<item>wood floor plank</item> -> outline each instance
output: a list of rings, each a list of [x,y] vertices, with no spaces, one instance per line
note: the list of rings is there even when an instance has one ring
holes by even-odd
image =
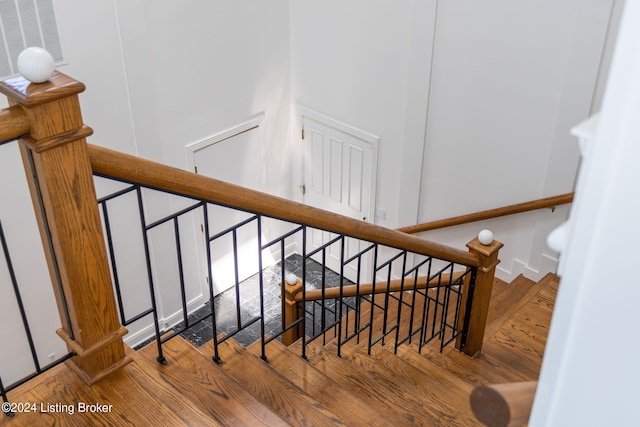
[[[331,378],[317,370],[313,365],[299,356],[277,341],[269,344],[268,353],[269,365],[275,370],[305,392],[342,418],[349,426],[388,426],[393,424],[393,419],[386,417],[384,412],[374,410],[368,403],[350,390],[344,389]],[[259,357],[260,353],[259,346],[253,345],[247,349]]]
[[[537,284],[524,300],[517,304],[518,310],[502,322],[500,326],[484,343],[483,352],[490,354],[506,366],[525,375],[527,380],[534,380],[538,377],[546,343],[547,336],[553,310],[553,300],[557,287],[557,278],[553,276],[547,276]]]
[[[442,370],[432,366],[427,369],[426,363],[416,357],[414,353],[408,353],[407,357],[398,357],[383,347],[379,346],[373,348],[369,356],[365,347],[360,347],[353,355],[361,365],[369,367],[369,371],[379,379],[384,376],[388,376],[388,381],[396,385],[396,390],[407,390],[410,394],[409,400],[413,399],[420,404],[421,411],[432,416],[432,424],[458,426],[475,426],[476,422],[470,407],[466,402],[473,388],[465,382],[452,377]],[[415,361],[418,365],[411,363]]]
[[[332,375],[336,382],[346,389],[363,394],[370,403],[369,408],[391,408],[396,414],[396,425],[420,425],[424,426],[443,425],[470,425],[460,424],[446,406],[426,404],[419,398],[426,394],[437,401],[437,396],[425,388],[428,381],[416,381],[421,379],[420,375],[414,375],[416,371],[409,372],[408,368],[379,362],[365,354],[345,353],[342,358],[335,357],[335,343],[329,343],[325,349],[317,345],[309,346],[309,356],[313,365],[322,372],[328,375]]]
[[[485,331],[484,337],[486,339],[492,336],[496,331],[502,327],[503,323],[509,319],[526,305],[529,299],[536,295],[540,287],[534,282],[521,275],[508,284],[504,285],[504,290],[497,295],[490,303]]]
[[[300,426],[330,426],[347,425],[341,418],[276,372],[266,363],[249,352],[231,338],[220,345],[219,350],[223,362],[220,368],[226,371],[256,397],[270,407],[291,425]],[[213,356],[213,351],[209,346],[202,352],[209,356]]]
[[[136,374],[131,373],[138,368],[131,363],[122,369],[108,376],[92,386],[88,386],[63,364],[40,376],[38,385],[23,393],[11,394],[10,399],[15,402],[34,402],[45,407],[50,412],[28,413],[21,413],[12,418],[0,417],[0,425],[13,426],[46,426],[50,425],[63,426],[117,426],[162,425],[166,423],[177,426],[194,425],[186,422],[154,397],[151,391],[146,390],[135,381]],[[81,411],[81,404],[93,405],[92,404],[106,405],[107,412]],[[189,422],[197,420],[193,417]]]
[[[197,349],[180,337],[176,337],[162,345],[164,353],[168,361],[167,365],[160,365],[155,360],[155,347],[144,348],[138,352],[140,357],[145,358],[149,363],[148,371],[161,386],[175,390],[190,400],[212,417],[221,425],[236,426],[254,426],[261,425],[270,426],[287,425],[278,415],[248,392],[240,384],[217,367],[214,362],[197,351]]]
[[[513,372],[507,370],[502,363],[484,352],[474,358],[468,356],[453,348],[447,348],[441,354],[439,349],[427,346],[420,352],[415,344],[410,346],[399,346],[398,351],[399,357],[412,359],[422,358],[412,362],[412,364],[419,364],[419,360],[425,360],[425,365],[432,369],[438,369],[445,375],[452,378],[457,381],[462,381],[474,387],[479,385],[519,381],[521,377],[513,374]]]

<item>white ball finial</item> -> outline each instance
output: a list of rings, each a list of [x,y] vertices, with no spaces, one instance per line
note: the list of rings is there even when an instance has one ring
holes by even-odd
[[[54,60],[50,53],[44,49],[37,47],[29,47],[21,52],[17,59],[17,68],[24,78],[34,83],[42,83],[48,80],[53,73],[55,68],[54,64]]]
[[[290,273],[285,276],[285,279],[287,283],[287,284],[292,285],[296,284],[298,280],[297,276],[295,274],[291,273]]]
[[[486,245],[490,245],[493,241],[493,234],[490,230],[484,229],[478,234],[478,239],[481,244]]]

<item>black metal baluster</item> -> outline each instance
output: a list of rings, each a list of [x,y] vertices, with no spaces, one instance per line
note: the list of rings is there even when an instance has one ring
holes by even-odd
[[[432,331],[431,335],[430,340],[436,336],[436,328],[435,328],[437,320],[438,312],[438,308],[440,304],[440,295],[442,284],[442,269],[438,273],[438,282],[436,290],[436,295],[434,303],[434,314],[432,320],[431,331]],[[438,331],[438,335],[442,332]]]
[[[203,202],[203,225],[205,237],[205,243],[206,245],[205,250],[207,266],[207,272],[208,276],[207,279],[210,297],[209,302],[210,310],[210,314],[212,322],[212,339],[214,350],[214,354],[211,359],[217,364],[221,364],[222,360],[219,356],[216,315],[215,302],[215,298],[213,288],[212,259],[211,250],[211,242],[209,222],[208,204]]]
[[[286,282],[285,242],[284,237],[280,242],[280,266],[281,264],[280,273],[280,283],[281,287],[280,291],[281,299],[281,328],[284,332],[286,328],[285,309],[285,302]]]
[[[13,417],[15,416],[15,412],[11,411],[10,407],[11,406],[7,405],[9,403],[5,388],[2,382],[2,380],[0,377],[0,395],[2,398],[3,405],[2,408],[2,412],[9,417]]]
[[[429,258],[427,273],[427,286],[424,293],[423,312],[420,329],[419,353],[421,353],[426,338],[428,317],[428,313],[430,308],[430,300],[429,293],[430,289],[429,284],[432,278],[431,275],[431,271],[433,263],[433,259]]]
[[[373,331],[374,313],[376,305],[375,304],[375,294],[371,294],[371,307],[369,323],[368,350],[368,354],[370,354],[372,345],[373,337]],[[375,287],[376,273],[377,275],[378,250],[378,246],[376,243],[374,247],[374,252],[372,270],[372,283]]]
[[[237,228],[232,229],[232,248],[234,263],[234,278],[235,284],[236,306],[236,312],[237,328],[240,329],[242,328],[241,310],[241,300],[239,282],[239,276],[238,253],[237,232]]]
[[[455,337],[459,336],[460,331],[458,330],[459,326],[459,314],[461,306],[462,290],[464,282],[464,278],[469,274],[470,274],[470,270],[468,270],[458,279],[457,283],[458,288],[456,292],[457,297],[456,298],[456,305],[454,321],[454,325]]]
[[[260,313],[261,321],[260,319],[261,335],[261,359],[268,362],[266,354],[265,329],[265,311],[263,266],[262,251],[262,216],[257,216],[258,260],[259,287],[260,303]]]
[[[343,299],[344,279],[344,269],[345,239],[343,235],[341,239],[340,250],[340,283],[339,298],[336,304],[338,304],[336,316],[337,317],[336,321],[337,333],[338,356],[341,357],[341,350],[342,342],[341,344],[342,334],[342,320],[343,315],[342,304]]]
[[[397,317],[396,322],[396,334],[394,346],[394,354],[397,354],[397,351],[399,344],[401,324],[401,318],[404,301],[404,296],[405,292],[404,289],[404,285],[406,270],[407,256],[407,252],[403,250],[403,257],[401,277],[400,290],[400,294]],[[413,306],[411,306],[410,318],[414,317],[413,316]]]
[[[303,224],[302,229],[302,261],[303,259],[302,266],[302,307],[306,309],[306,272],[307,250],[307,226]],[[306,360],[307,359],[306,350],[307,341],[306,338],[306,314],[303,317],[303,324],[302,329],[303,333],[302,340],[302,352],[301,357]]]
[[[183,262],[180,238],[180,233],[179,226],[178,217],[174,217],[173,221],[174,229],[174,236],[175,242],[179,276],[179,281],[181,301],[185,329],[189,328],[188,310],[187,305]]]
[[[360,290],[361,280],[362,258],[360,254],[357,259],[356,287],[355,311],[354,328],[354,332],[357,336],[356,343],[360,343],[360,337],[359,330],[360,326],[361,304]]]
[[[442,319],[441,324],[441,331],[442,329],[440,340],[440,352],[442,352],[445,344],[446,336],[447,320],[449,308],[449,302],[452,284],[454,264],[452,262],[450,266],[449,279],[448,283],[446,287],[444,298],[444,302]]]
[[[136,186],[138,204],[145,254],[147,273],[152,311],[154,322],[154,326],[158,351],[158,355],[156,359],[161,364],[166,365],[167,361],[163,354],[162,347],[162,341],[160,333],[159,321],[158,317],[156,299],[155,294],[150,252],[145,215],[142,197],[142,192],[140,187]]]
[[[387,266],[386,291],[385,293],[383,315],[382,332],[381,340],[383,346],[386,345],[386,337],[389,331],[387,327],[389,316],[389,305],[391,296],[390,293],[390,285],[392,274],[392,261]]]
[[[467,339],[473,301],[473,296],[475,288],[476,276],[477,272],[477,268],[473,267],[471,271],[471,276],[468,284],[469,288],[467,292],[467,297],[463,325],[463,329],[460,347],[461,350],[465,348]]]
[[[98,203],[102,206],[103,217],[105,225],[105,230],[109,255],[109,257],[116,296],[121,321],[122,325],[126,325],[126,319],[124,311],[124,307],[118,272],[118,271],[115,259],[115,253],[111,228],[107,205],[107,201],[105,200]]]
[[[33,362],[37,373],[41,373],[41,368],[38,359],[36,350],[26,312],[19,288],[9,251],[1,221],[0,222],[0,240],[13,289],[17,304],[20,312],[21,318],[28,342],[32,357]]]

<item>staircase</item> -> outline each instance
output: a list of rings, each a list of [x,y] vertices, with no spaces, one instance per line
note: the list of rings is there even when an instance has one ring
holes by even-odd
[[[354,426],[388,425],[465,426],[479,425],[469,407],[469,396],[473,387],[484,384],[535,380],[538,376],[558,283],[557,276],[548,275],[537,284],[521,276],[509,284],[495,279],[482,353],[473,359],[448,346],[442,353],[438,344],[427,345],[419,355],[416,343],[400,345],[395,355],[392,346],[375,345],[369,354],[364,342],[342,345],[340,358],[336,355],[337,345],[330,335],[316,340],[306,347],[308,360],[301,359],[299,342],[287,348],[275,340],[267,346],[268,364],[261,360],[259,344],[245,348],[230,338],[218,347],[223,364],[212,363],[213,347],[208,345],[197,348],[179,336],[167,342],[163,347],[168,364],[164,366],[155,361],[156,349],[152,344],[137,352],[129,351],[131,363],[90,387],[62,364],[11,392],[11,402],[33,404],[11,418],[0,416],[0,426],[82,425],[141,426],[290,425],[323,426],[345,425]],[[101,405],[84,408],[79,403]]]

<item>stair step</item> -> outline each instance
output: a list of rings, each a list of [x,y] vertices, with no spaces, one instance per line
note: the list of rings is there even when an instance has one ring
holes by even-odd
[[[494,333],[486,338],[483,347],[483,352],[492,356],[505,366],[509,366],[526,376],[525,380],[534,380],[539,376],[540,364],[544,351],[549,327],[553,310],[553,302],[558,285],[557,275],[548,275],[530,289],[525,297],[516,304],[518,310],[509,309],[510,315],[498,326],[493,325]]]
[[[380,346],[371,349],[371,357],[377,362],[387,367],[393,367],[389,370],[396,382],[401,378],[403,386],[410,387],[413,383],[417,386],[411,389],[423,401],[423,407],[437,408],[435,415],[440,417],[439,420],[446,420],[446,425],[476,425],[477,423],[468,402],[470,394],[473,388],[471,384],[454,377],[436,365],[424,359],[416,352],[407,352],[400,358],[386,347]],[[365,348],[359,348],[356,357],[367,357]],[[439,358],[443,357],[441,353],[437,353]]]
[[[510,283],[501,282],[494,282],[494,287],[488,313],[484,337],[490,337],[509,319],[516,313],[520,311],[537,292],[540,288],[540,284],[526,278],[521,274]]]
[[[155,361],[156,349],[154,345],[147,346],[138,352],[138,357],[147,361],[146,373],[168,390],[177,391],[221,425],[244,425],[248,426],[261,425],[269,426],[288,425],[273,410],[257,399],[240,385],[236,380],[230,377],[210,359],[209,360],[187,341],[178,336],[163,344],[163,351],[168,363],[164,366]]]
[[[409,346],[402,346],[398,348],[398,353],[402,358],[408,353],[414,353],[425,359],[442,371],[455,378],[475,386],[479,385],[521,381],[530,380],[529,376],[517,370],[505,366],[503,362],[484,350],[473,358],[461,353],[456,348],[450,348],[446,349],[441,353],[436,349],[426,346],[418,355],[418,348],[414,345]]]
[[[325,426],[348,425],[344,420],[330,410],[287,379],[280,375],[261,359],[248,351],[233,339],[228,339],[219,345],[219,354],[222,361],[221,368],[240,383],[247,390],[275,411],[291,425],[304,426]],[[206,356],[213,356],[213,350],[209,345],[200,349]]]
[[[394,424],[395,418],[385,418],[384,414],[378,411],[372,411],[367,401],[362,399],[350,390],[344,389],[331,378],[318,370],[312,364],[300,357],[299,353],[295,354],[277,340],[268,344],[268,356],[269,364],[274,370],[338,415],[350,426],[388,426]],[[256,356],[260,356],[261,352],[260,345],[256,343],[247,349]]]
[[[216,426],[223,425],[201,410],[198,406],[152,375],[146,361],[131,350],[128,354],[132,361],[119,370],[112,373],[90,387],[63,363],[12,391],[9,396],[11,402],[37,402],[37,412],[19,412],[11,419],[0,413],[0,426],[49,426],[53,425],[68,426],[93,425],[97,426],[106,425],[112,426],[153,425],[190,426],[196,425]],[[80,411],[78,403],[97,404],[107,408],[104,412]],[[54,405],[58,403],[68,406],[49,409],[47,404]],[[73,411],[68,410],[69,405],[73,407]],[[41,412],[41,403],[45,410]]]
[[[382,418],[391,420],[390,425],[428,425],[420,415],[414,415],[415,407],[400,396],[390,393],[387,387],[369,376],[360,378],[360,369],[351,360],[336,356],[335,343],[328,343],[325,347],[318,339],[307,345],[308,363],[321,373],[333,379],[339,388],[343,389],[356,396],[361,400],[367,403],[366,408],[375,408],[375,413]],[[300,354],[301,348],[301,341],[299,340],[287,349],[294,354]]]
[[[313,343],[307,347],[310,363],[317,369],[333,378],[339,385],[369,402],[369,407],[381,411],[386,410],[385,416],[395,418],[395,425],[448,425],[455,426],[478,425],[468,415],[450,406],[440,397],[443,390],[436,382],[388,351],[377,346],[372,349],[372,356],[367,355],[367,348],[357,347],[344,352],[342,357],[336,357],[337,345],[333,342],[323,346]],[[460,391],[462,398],[467,399],[469,394]]]

